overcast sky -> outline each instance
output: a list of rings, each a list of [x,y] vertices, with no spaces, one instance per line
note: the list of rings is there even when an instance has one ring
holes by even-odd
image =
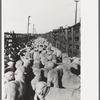
[[[28,31],[32,33],[33,24],[35,24],[36,32],[39,33],[43,33],[51,31],[60,27],[61,26],[65,27],[65,25],[69,26],[74,25],[75,21],[75,4],[74,0],[3,0],[3,28],[5,32],[10,32],[12,30],[17,33],[26,33],[27,31],[28,16],[31,16],[30,21],[31,24],[30,24],[29,28],[31,29]],[[80,20],[80,3],[78,3],[77,22],[81,21]]]

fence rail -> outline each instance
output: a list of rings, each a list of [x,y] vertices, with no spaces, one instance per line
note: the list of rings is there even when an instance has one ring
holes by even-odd
[[[43,38],[47,39],[48,42],[53,43],[51,44],[59,49],[63,52],[67,52],[69,56],[76,56],[80,57],[80,44],[81,40],[80,39],[80,23],[77,23],[76,25],[66,28],[61,27],[58,29],[54,29],[54,30],[44,34],[31,34],[21,33],[23,34],[15,33],[10,33],[6,32],[4,33],[5,39],[5,47],[9,47],[8,48],[12,46],[15,47],[21,45],[21,43],[26,43],[31,39],[35,39],[39,36],[43,37]]]

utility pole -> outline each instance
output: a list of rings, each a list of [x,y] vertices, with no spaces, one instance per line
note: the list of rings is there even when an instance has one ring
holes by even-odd
[[[28,23],[27,30],[28,38],[28,42],[30,39],[29,28],[29,23],[30,25],[29,20],[31,16],[28,16]]]
[[[77,3],[80,1],[78,0],[73,0],[76,2],[76,6],[75,15],[75,30],[73,26],[72,28],[72,56],[74,56],[74,35],[76,31],[76,27],[77,19]]]
[[[27,33],[29,33],[29,23],[30,25],[29,20],[31,16],[28,16],[28,24],[27,29]]]
[[[35,32],[35,27],[34,29],[35,24],[33,24],[33,35]]]
[[[77,3],[80,1],[76,0],[73,0],[76,2],[76,6],[75,17],[75,26],[77,22]]]

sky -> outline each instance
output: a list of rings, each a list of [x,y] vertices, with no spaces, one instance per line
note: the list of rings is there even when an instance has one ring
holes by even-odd
[[[67,24],[67,26],[71,26],[75,24],[75,10],[76,2],[75,4],[74,0],[3,0],[3,28],[4,32],[11,32],[9,31],[14,30],[15,33],[25,33],[27,32],[28,16],[31,16],[29,22],[30,20],[29,31],[31,34],[33,31],[33,23],[34,25],[35,30],[36,28],[36,33],[44,33],[54,30],[52,29],[57,29],[61,26],[65,27]],[[79,22],[81,17],[80,14],[80,2],[78,2],[78,5],[77,10],[78,8],[77,15],[77,22]]]

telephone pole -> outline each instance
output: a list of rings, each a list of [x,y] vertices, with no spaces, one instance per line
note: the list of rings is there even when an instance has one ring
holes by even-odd
[[[73,0],[76,2],[76,6],[75,17],[75,26],[77,22],[77,2],[78,4],[79,0]]]
[[[27,29],[27,33],[29,33],[29,24],[30,24],[29,20],[31,16],[28,16],[28,22]]]
[[[35,27],[34,29],[35,24],[33,24],[33,35],[35,32]]]

